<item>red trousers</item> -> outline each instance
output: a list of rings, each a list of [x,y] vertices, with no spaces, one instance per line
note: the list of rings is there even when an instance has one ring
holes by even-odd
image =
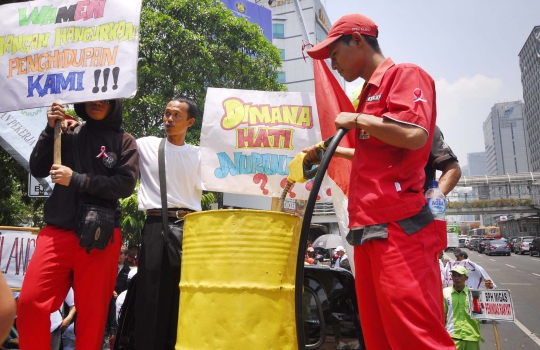
[[[367,349],[403,349],[426,350],[455,349],[455,345],[445,328],[442,317],[443,313],[442,287],[438,260],[438,253],[446,248],[446,235],[439,226],[445,223],[434,221],[423,229],[411,235],[407,235],[396,222],[388,224],[388,239],[374,239],[359,246],[355,246],[354,256],[355,264],[355,282],[361,322]]]
[[[50,329],[50,314],[60,308],[69,290],[73,285],[75,304],[77,310],[76,331],[76,350],[96,350],[101,349],[109,305],[115,286],[119,254],[122,241],[119,227],[114,230],[114,242],[110,242],[105,250],[94,249],[87,255],[85,248],[79,247],[79,240],[74,231],[54,226],[46,226],[38,235],[37,244],[24,279],[19,300],[17,325],[20,338],[20,349],[29,350],[50,349],[51,340]]]

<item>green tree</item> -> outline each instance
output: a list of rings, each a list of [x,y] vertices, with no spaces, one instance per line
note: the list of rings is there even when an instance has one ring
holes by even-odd
[[[19,226],[23,224],[42,227],[43,211],[44,198],[31,198],[27,196],[28,176],[28,172],[10,155],[2,148],[0,148],[0,162],[3,166],[0,166],[0,226]]]
[[[207,87],[277,91],[285,90],[285,86],[277,82],[277,70],[282,65],[278,49],[267,40],[260,31],[258,26],[249,22],[245,19],[235,17],[219,0],[144,0],[141,21],[138,70],[138,91],[134,99],[125,100],[125,129],[136,137],[151,135],[165,135],[161,129],[163,111],[168,101],[178,94],[195,100],[201,112],[196,123],[188,134],[186,140],[190,144],[199,144],[201,122]]]

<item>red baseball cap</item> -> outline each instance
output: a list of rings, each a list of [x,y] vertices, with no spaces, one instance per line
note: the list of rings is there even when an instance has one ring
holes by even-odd
[[[361,34],[368,35],[377,38],[378,34],[378,26],[369,18],[360,14],[350,14],[342,17],[333,25],[326,39],[313,47],[306,52],[314,59],[325,59],[329,58],[329,53],[327,47],[329,45],[343,35],[349,35],[358,32]]]

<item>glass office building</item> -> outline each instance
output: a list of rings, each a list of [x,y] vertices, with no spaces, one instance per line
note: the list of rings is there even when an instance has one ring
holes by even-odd
[[[278,78],[280,82],[287,86],[288,90],[294,92],[315,92],[313,68],[311,64],[304,57],[302,53],[303,41],[299,18],[296,13],[294,4],[292,0],[283,0],[271,1],[269,5],[269,0],[250,0],[253,2],[272,11],[273,29],[273,44],[280,50],[283,66]],[[324,40],[327,36],[332,24],[329,19],[325,9],[320,0],[299,0],[299,4],[302,11],[303,16],[310,43],[314,45]],[[345,89],[345,82],[343,78],[333,71],[332,71],[342,87]]]
[[[521,78],[523,90],[524,105],[524,121],[526,132],[526,140],[530,155],[530,171],[536,172],[540,171],[540,26],[535,26],[528,37],[519,54],[519,61],[521,72]]]
[[[483,125],[485,147],[487,174],[492,175],[512,174],[529,171],[529,161],[524,124],[524,118],[523,113],[524,105],[522,101],[514,101],[495,104]]]

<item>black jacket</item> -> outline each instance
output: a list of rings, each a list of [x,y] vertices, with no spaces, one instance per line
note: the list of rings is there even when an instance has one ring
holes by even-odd
[[[75,172],[73,135],[72,131],[62,134],[61,140],[62,164],[72,169],[73,173],[69,186],[55,185],[52,195],[47,201],[44,208],[44,219],[46,223],[69,229],[74,229],[76,225],[77,210],[80,202],[96,204],[104,207],[117,209],[116,227],[119,226],[120,211],[118,199],[130,196],[135,188],[139,170],[139,155],[135,138],[121,129],[122,119],[122,100],[113,100],[113,105],[110,113],[105,119],[98,121],[91,119],[87,114],[83,103],[75,104],[75,111],[86,122],[79,131],[77,143],[82,172]],[[45,129],[41,134],[30,158],[30,169],[33,176],[39,178],[48,177],[53,161],[53,145],[54,129],[47,125]],[[98,157],[103,149],[107,156]]]

